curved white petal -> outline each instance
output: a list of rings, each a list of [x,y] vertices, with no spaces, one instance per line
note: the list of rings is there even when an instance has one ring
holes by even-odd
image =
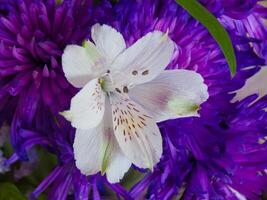
[[[73,146],[74,150],[74,157],[76,161],[76,165],[79,170],[80,170],[82,174],[87,175],[91,175],[96,173],[100,171],[101,166],[102,162],[101,154],[104,141],[104,136],[102,133],[102,126],[100,125],[96,127],[91,129],[85,130],[77,129],[76,131],[75,138]]]
[[[115,29],[107,25],[105,25],[95,24],[92,28],[92,38],[97,48],[107,60],[108,60],[110,64],[121,52],[125,50],[126,46],[123,36]]]
[[[236,93],[236,95],[232,100],[231,102],[234,103],[232,102],[240,101],[247,97],[251,95],[256,94],[258,95],[257,99],[256,99],[252,102],[249,104],[251,105],[256,102],[260,99],[267,94],[267,86],[266,88],[267,82],[267,67],[265,66],[266,67],[261,67],[260,71],[248,79],[243,87],[231,93]]]
[[[132,163],[141,168],[148,168],[152,169],[154,165],[158,162],[162,154],[162,138],[158,127],[156,123],[147,113],[142,107],[131,100],[129,98],[114,94],[112,97],[112,115],[114,128],[114,132],[120,147],[122,151]]]
[[[105,139],[102,146],[103,146],[102,152],[100,158],[101,156],[102,161],[101,166],[101,172],[102,174],[106,173],[107,178],[110,183],[114,183],[118,182],[122,179],[124,175],[129,169],[131,165],[131,162],[125,156],[122,152],[114,135],[113,128],[113,123],[112,119],[111,106],[107,99],[106,101],[106,105],[105,114],[102,126],[103,126],[103,132]]]
[[[86,84],[84,88],[82,89],[72,98],[71,103],[70,110],[68,111],[63,112],[62,114],[66,119],[70,121],[73,127],[80,129],[88,129],[93,128],[99,125],[99,124],[103,118],[105,107],[105,95],[101,88],[100,84],[98,83],[98,79],[93,79],[93,80]]]
[[[109,134],[103,126],[103,123],[97,127],[92,129],[86,130],[77,129],[76,132],[73,148],[74,148],[74,156],[76,163],[77,168],[85,175],[92,175],[98,173],[100,170],[103,174],[106,173],[108,181],[111,183],[115,183],[120,182],[124,175],[129,169],[131,165],[131,162],[125,156],[121,151],[115,138],[113,133]],[[108,135],[112,136],[112,138],[107,137]]]
[[[130,90],[129,95],[133,100],[137,102],[141,105],[159,122],[164,120],[190,116],[198,116],[199,105],[208,99],[207,87],[204,83],[201,75],[193,71],[183,70],[169,70],[163,72],[156,78],[150,82],[143,84],[137,86]]]
[[[120,181],[124,175],[129,169],[131,167],[131,163],[127,157],[123,154],[114,136],[114,145],[112,153],[110,156],[108,167],[107,166],[106,172],[107,180],[111,183],[121,182]]]
[[[116,84],[125,86],[133,84],[139,84],[150,81],[160,74],[167,66],[171,61],[174,50],[174,42],[169,38],[167,34],[159,31],[155,31],[149,33],[137,41],[137,42],[127,49],[121,54],[118,57],[111,66],[111,73]]]
[[[62,58],[62,65],[65,76],[70,83],[74,86],[80,88],[82,87],[92,79],[97,77],[98,76],[103,72],[105,64],[105,61],[103,57],[98,53],[96,48],[92,43],[88,42],[86,42],[86,47],[82,47],[77,45],[68,45],[65,49]]]
[[[106,105],[105,114],[102,122],[96,127],[91,129],[85,130],[77,129],[74,142],[74,155],[76,162],[77,167],[83,174],[88,175],[97,174],[100,170],[102,174],[107,173],[107,178],[110,183],[115,183],[120,181],[131,166],[131,163],[125,156],[122,152],[117,142],[113,132],[112,122],[112,118],[110,110],[110,105],[106,100]]]

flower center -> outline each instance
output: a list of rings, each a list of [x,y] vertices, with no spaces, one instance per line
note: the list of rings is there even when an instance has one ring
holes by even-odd
[[[121,93],[127,93],[129,92],[129,88],[126,86],[118,86],[114,84],[116,83],[114,83],[111,75],[108,70],[108,72],[103,75],[103,76],[99,78],[99,83],[101,86],[102,90],[108,93],[114,92]]]
[[[100,80],[98,80],[101,87],[103,91],[108,92],[106,93],[113,92],[115,89],[114,85],[112,79],[112,78],[109,72],[108,70],[108,72],[103,75],[103,76],[98,79]]]

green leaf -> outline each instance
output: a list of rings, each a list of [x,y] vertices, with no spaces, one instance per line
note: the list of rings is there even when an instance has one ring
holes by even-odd
[[[26,197],[23,196],[15,185],[11,183],[0,183],[0,200],[26,200]]]
[[[230,38],[227,32],[215,17],[204,7],[197,1],[195,0],[176,0],[176,2],[180,5],[192,16],[207,28],[210,33],[217,42],[219,45],[223,53],[227,60],[231,73],[232,77],[236,72],[236,59],[233,46]]]
[[[139,171],[132,168],[130,168],[128,172],[127,172],[123,178],[122,182],[120,183],[128,190],[130,190],[133,186],[144,178],[146,174],[144,173],[139,172]]]

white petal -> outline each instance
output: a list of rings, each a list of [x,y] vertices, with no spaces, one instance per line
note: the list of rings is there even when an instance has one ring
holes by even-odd
[[[71,101],[71,106],[69,111],[66,111],[62,113],[63,116],[70,121],[73,127],[81,129],[88,129],[93,128],[99,125],[99,124],[103,118],[105,107],[105,95],[101,88],[100,84],[98,83],[98,79],[94,79],[84,86],[85,87],[74,96]]]
[[[91,175],[96,173],[100,171],[102,160],[101,156],[102,148],[104,141],[104,136],[102,133],[102,126],[101,124],[95,128],[90,129],[86,130],[77,129],[76,131],[74,143],[73,147],[74,149],[74,157],[76,161],[76,165],[79,170],[85,175]]]
[[[70,83],[74,86],[79,88],[82,87],[92,79],[97,77],[98,76],[103,72],[105,64],[105,61],[103,57],[98,53],[96,48],[92,43],[88,42],[86,42],[86,47],[82,47],[77,45],[68,45],[65,49],[62,58],[62,65],[65,76]]]
[[[154,165],[158,162],[162,154],[162,138],[158,127],[156,123],[147,113],[142,107],[131,100],[129,98],[120,96],[116,94],[112,96],[112,114],[113,118],[114,132],[120,147],[122,151],[132,163],[141,168],[148,168],[152,169]]]
[[[193,71],[183,70],[168,70],[159,75],[158,77],[150,82],[137,86],[130,90],[129,96],[135,101],[141,105],[159,122],[164,120],[190,116],[198,116],[197,110],[199,109],[199,105],[208,99],[207,86],[203,83],[203,79],[201,75]]]
[[[102,146],[103,146],[103,150],[100,157],[102,158],[101,168],[101,172],[102,174],[106,173],[108,181],[111,183],[115,183],[120,181],[123,177],[125,173],[130,169],[131,163],[125,156],[122,152],[115,137],[113,130],[113,125],[112,118],[111,107],[110,103],[106,100],[106,106],[104,119],[103,124],[103,132],[105,139]]]
[[[241,101],[243,99],[251,95],[256,94],[258,95],[258,98],[253,101],[250,105],[251,105],[267,94],[267,86],[266,88],[267,82],[267,67],[262,67],[259,72],[258,72],[247,80],[244,86],[238,90],[232,93],[236,93],[236,95],[231,102]]]
[[[92,129],[86,130],[77,129],[76,132],[73,148],[74,148],[74,156],[76,161],[76,165],[83,175],[92,175],[97,173],[101,170],[102,174],[106,173],[108,181],[111,183],[115,183],[120,182],[124,175],[129,169],[131,165],[131,162],[125,156],[121,151],[115,138],[113,132],[111,136],[114,138],[105,137],[110,134],[104,131],[108,130],[104,128],[102,123],[97,127]]]
[[[113,132],[112,117],[110,110],[111,109],[110,104],[106,101],[106,106],[104,117],[102,123],[96,127],[88,130],[77,129],[75,137],[74,146],[74,156],[76,161],[76,165],[81,172],[86,175],[91,175],[96,173],[100,171],[107,174],[107,179],[112,183],[119,182],[123,177],[130,167],[131,163],[124,155],[121,151]]]
[[[108,60],[110,64],[121,52],[125,50],[126,46],[123,36],[116,30],[110,26],[106,25],[95,24],[92,28],[92,38],[97,48],[107,60]]]
[[[132,84],[139,84],[150,81],[160,74],[167,66],[171,61],[174,50],[174,43],[168,36],[168,35],[159,31],[155,31],[149,33],[137,41],[137,42],[127,49],[121,54],[118,57],[114,62],[111,67],[111,73],[115,82],[119,85],[123,85],[126,86]]]
[[[120,182],[124,175],[129,169],[131,167],[131,163],[127,157],[123,154],[116,140],[115,142],[112,144],[115,144],[111,155],[110,156],[110,161],[109,163],[106,171],[107,179],[110,183],[113,183]],[[116,139],[114,137],[115,141]]]

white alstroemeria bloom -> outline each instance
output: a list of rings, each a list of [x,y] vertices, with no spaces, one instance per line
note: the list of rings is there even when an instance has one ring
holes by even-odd
[[[152,168],[159,160],[162,154],[162,138],[158,127],[156,123],[164,120],[187,116],[197,116],[197,110],[200,104],[208,98],[207,88],[200,75],[193,71],[181,70],[163,71],[171,61],[174,50],[174,43],[166,34],[159,31],[150,32],[127,49],[122,35],[110,26],[97,24],[92,27],[92,39],[94,43],[87,41],[83,46],[71,45],[67,46],[63,55],[63,69],[66,77],[71,84],[82,89],[72,98],[70,110],[62,113],[72,124],[76,129],[74,145],[74,154],[77,166],[83,174],[90,175],[99,172],[106,173],[108,179],[111,183],[118,182],[128,170],[132,163],[141,168]]]

